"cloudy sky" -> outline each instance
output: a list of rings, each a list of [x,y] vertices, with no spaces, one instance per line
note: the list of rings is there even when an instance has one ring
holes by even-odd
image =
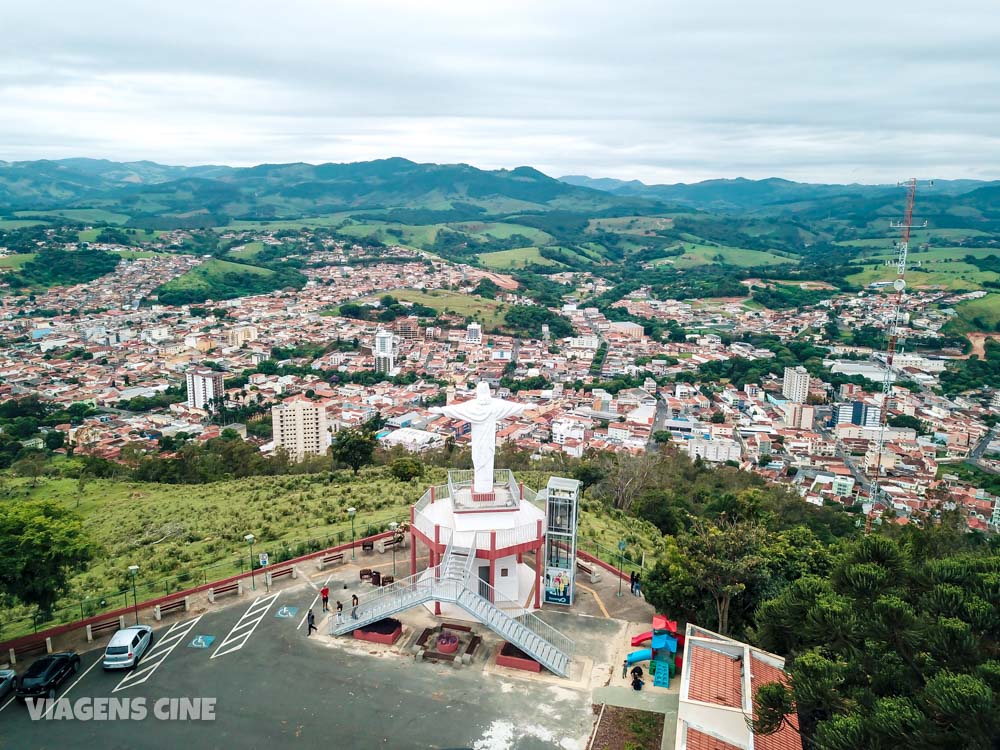
[[[119,160],[148,159],[175,164],[352,161],[401,155],[418,161],[463,162],[486,168],[532,165],[552,175],[581,174],[669,182],[740,176],[778,176],[807,181],[893,181],[907,176],[1000,179],[1000,19],[995,0],[840,0],[823,4],[799,0],[660,0],[656,1],[452,0],[225,0],[52,0],[0,3],[0,160],[90,156]]]

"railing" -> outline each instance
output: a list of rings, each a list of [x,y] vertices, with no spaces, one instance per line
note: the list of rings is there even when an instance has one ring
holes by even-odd
[[[572,658],[575,648],[575,643],[569,638],[534,614],[526,610],[518,603],[508,598],[484,581],[478,581],[479,591],[484,591],[488,594],[486,598],[477,592],[474,587],[465,587],[465,592],[492,605],[512,619],[565,654],[568,658]]]
[[[407,595],[420,594],[420,599],[429,598],[435,589],[436,583],[437,568],[430,568],[431,575],[426,575],[427,571],[416,574],[382,587],[374,594],[365,598],[364,602],[359,605],[357,621],[352,618],[346,619],[344,623],[336,625],[331,629],[331,633],[340,633],[355,629],[362,623],[375,619],[379,619],[387,613],[397,609],[399,600]]]

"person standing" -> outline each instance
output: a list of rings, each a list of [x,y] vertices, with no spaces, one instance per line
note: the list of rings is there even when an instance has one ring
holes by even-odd
[[[630,593],[635,596],[636,580],[636,574],[633,570],[630,574]]]
[[[315,624],[315,617],[312,609],[309,609],[307,616],[308,629],[307,630],[307,636],[310,636],[312,632],[318,629]]]
[[[352,619],[358,619],[357,612],[359,604],[359,599],[357,594],[352,594]]]
[[[336,621],[338,625],[343,623],[343,606],[342,602],[338,600],[336,603]]]
[[[320,592],[321,597],[322,601],[322,609],[325,613],[329,611],[329,590],[328,586],[324,585]]]
[[[625,679],[627,678],[628,662],[627,657],[623,662],[622,674],[622,678]]]
[[[636,572],[635,574],[633,594],[641,597],[641,582],[640,573]]]

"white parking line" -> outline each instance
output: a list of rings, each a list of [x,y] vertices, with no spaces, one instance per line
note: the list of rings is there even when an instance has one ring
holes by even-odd
[[[2,711],[13,702],[15,701],[16,697],[17,696],[12,696],[7,702],[2,705],[4,706],[0,706],[0,711]]]
[[[62,694],[58,696],[58,699],[66,698],[72,689],[95,667],[103,661],[103,657],[99,656],[95,662],[82,673]],[[46,716],[52,711],[56,704],[56,701],[52,701],[42,717]]]
[[[213,659],[241,649],[245,645],[281,592],[266,597],[256,599],[219,645],[211,657]]]
[[[302,629],[301,628],[306,621],[308,616],[308,610],[298,625],[296,630]],[[308,609],[312,609],[316,604],[320,597],[318,593],[312,601]],[[331,573],[324,582],[322,586],[327,586],[329,582],[333,575],[333,573]]]
[[[114,689],[113,692],[144,683],[166,659],[178,644],[182,642],[200,620],[202,616],[200,615],[190,621],[175,623],[165,634],[161,636],[147,656],[140,661],[139,667],[125,676]]]

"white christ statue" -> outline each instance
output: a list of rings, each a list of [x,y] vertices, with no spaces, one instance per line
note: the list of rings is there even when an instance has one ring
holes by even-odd
[[[431,412],[470,422],[472,426],[471,431],[472,458],[474,470],[474,483],[473,492],[478,493],[493,493],[494,462],[496,449],[496,426],[498,420],[519,414],[526,409],[528,405],[492,398],[489,385],[483,381],[477,384],[475,398],[460,403],[431,408]]]

